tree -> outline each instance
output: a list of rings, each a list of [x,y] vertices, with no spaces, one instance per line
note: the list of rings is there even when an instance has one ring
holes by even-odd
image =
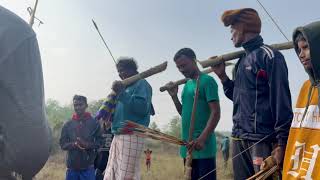
[[[157,124],[153,121],[149,126],[151,129],[158,131],[160,131],[160,129]]]
[[[64,123],[67,119],[70,119],[73,112],[73,108],[71,105],[61,106],[58,101],[50,99],[48,99],[46,103],[46,111],[47,117],[50,127],[52,131],[53,140],[52,149],[54,153],[58,148],[59,150],[59,140],[62,127]]]
[[[96,101],[93,101],[88,104],[88,111],[92,113],[93,117],[95,115],[101,106],[103,102],[103,99],[100,100]]]
[[[51,128],[62,127],[62,124],[69,118],[70,118],[73,112],[73,109],[71,105],[65,106],[61,106],[58,101],[50,99],[48,99],[46,105],[46,111],[48,120],[50,124]]]
[[[165,133],[169,133],[167,134],[174,136],[178,138],[181,138],[181,118],[178,116],[174,116],[171,120],[168,126],[167,132]]]

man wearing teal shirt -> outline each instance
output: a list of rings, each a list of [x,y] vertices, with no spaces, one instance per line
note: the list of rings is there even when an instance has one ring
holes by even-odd
[[[216,81],[211,76],[201,73],[196,63],[196,56],[193,50],[189,48],[183,48],[175,54],[174,60],[178,69],[186,78],[190,78],[184,86],[181,98],[182,100],[182,105],[177,97],[178,87],[176,86],[172,88],[168,91],[175,105],[177,110],[182,117],[182,139],[187,142],[189,138],[190,121],[192,112],[197,79],[199,78],[200,81],[199,86],[199,93],[195,118],[194,130],[192,139],[194,141],[189,142],[187,146],[182,146],[180,150],[181,157],[185,159],[187,155],[187,151],[191,149],[193,158],[192,163],[192,179],[198,179],[215,169],[216,165],[215,159],[216,153],[216,138],[214,132],[220,118],[220,109],[218,93],[218,87]],[[216,174],[214,170],[213,172],[206,176],[205,179],[216,180]],[[172,82],[167,85],[172,87]]]
[[[150,120],[150,115],[154,114],[153,106],[151,102],[152,94],[152,88],[146,80],[142,79],[129,86],[125,87],[122,85],[121,81],[115,81],[112,87],[113,91],[118,94],[116,108],[112,120],[112,132],[114,135],[111,146],[107,167],[105,171],[104,180],[109,180],[140,179],[140,159],[144,144],[144,139],[135,135],[125,134],[121,131],[121,125],[127,120],[135,122],[148,127]],[[117,69],[121,79],[126,79],[134,75],[138,74],[137,65],[134,59],[126,57],[124,58],[120,58],[117,63]]]
[[[121,125],[124,121],[129,120],[148,127],[150,122],[150,115],[153,111],[151,103],[152,92],[152,88],[146,80],[142,79],[133,84],[129,86],[119,94],[117,103],[113,117],[111,130],[113,134],[120,134],[119,130],[122,126]]]

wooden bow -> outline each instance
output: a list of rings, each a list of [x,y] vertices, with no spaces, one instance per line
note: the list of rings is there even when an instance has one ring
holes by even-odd
[[[191,142],[193,139],[194,126],[195,122],[197,107],[197,103],[199,95],[200,77],[200,73],[199,75],[196,82],[196,86],[194,99],[193,106],[190,123],[189,131],[189,135],[188,142]],[[192,166],[192,150],[188,150],[187,153],[187,155],[185,163],[185,169],[184,180],[191,180]]]

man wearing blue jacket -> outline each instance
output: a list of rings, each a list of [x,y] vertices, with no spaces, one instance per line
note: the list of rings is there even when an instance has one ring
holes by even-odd
[[[229,99],[233,101],[233,127],[232,131],[233,145],[232,155],[242,154],[233,159],[234,179],[244,180],[253,175],[260,170],[260,166],[265,158],[272,155],[276,163],[281,165],[283,158],[292,117],[291,97],[289,87],[287,66],[283,55],[278,51],[263,43],[263,39],[260,35],[261,29],[261,21],[256,10],[250,8],[231,10],[225,12],[222,16],[222,20],[225,26],[231,26],[232,41],[235,47],[244,47],[246,54],[239,59],[235,67],[234,77],[231,81],[226,74],[224,64],[212,67],[222,82],[225,94]]]

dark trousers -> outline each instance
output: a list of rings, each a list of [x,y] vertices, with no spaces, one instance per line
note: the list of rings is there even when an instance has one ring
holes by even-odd
[[[234,180],[244,180],[250,177],[260,170],[260,166],[263,160],[270,156],[272,151],[272,143],[268,142],[259,142],[261,143],[255,145],[251,148],[248,150],[244,152],[243,151],[251,146],[255,143],[257,143],[255,141],[243,140],[232,140],[232,157],[236,157],[232,159],[234,175]],[[242,153],[241,156],[237,154]]]
[[[216,180],[216,159],[214,158],[210,158],[206,159],[193,159],[192,162],[192,166],[191,179],[193,180],[197,180],[202,177],[204,178],[200,179],[203,180]],[[210,172],[211,173],[206,176],[205,177],[205,175]],[[185,158],[184,160],[184,165],[185,163]],[[211,171],[213,171],[212,173]]]
[[[96,180],[103,180],[103,172],[105,171],[108,161],[109,155],[109,151],[102,151],[98,153],[96,158],[94,162],[94,166],[95,170]]]

